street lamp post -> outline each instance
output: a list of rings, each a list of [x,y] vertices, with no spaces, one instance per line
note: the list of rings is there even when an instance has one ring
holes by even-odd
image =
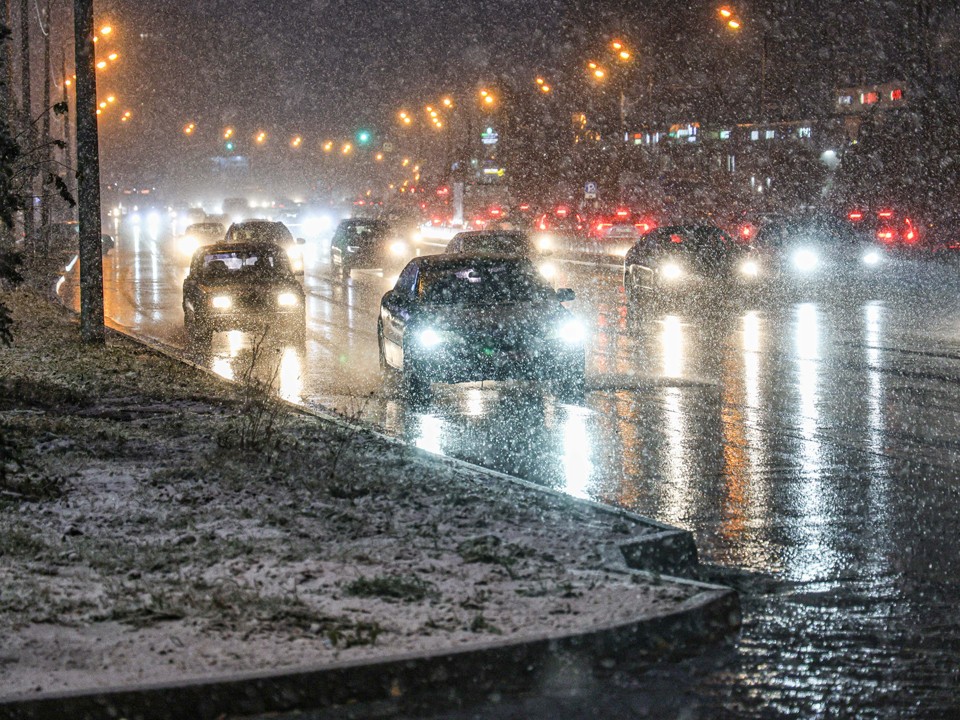
[[[76,122],[77,144],[80,296],[80,325],[82,341],[93,344],[103,344],[105,339],[100,212],[100,180],[98,142],[95,52],[93,0],[74,0],[75,59],[77,80],[76,95]]]

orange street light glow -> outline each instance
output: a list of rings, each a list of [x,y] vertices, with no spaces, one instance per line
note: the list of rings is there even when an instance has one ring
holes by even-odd
[[[551,87],[546,84],[544,84],[540,86],[540,90],[544,93],[548,93],[551,91]]]
[[[403,167],[404,167],[408,166],[410,162],[409,158],[404,158],[401,163]]]
[[[116,101],[116,97],[113,95],[111,95],[107,97],[107,101],[108,103],[112,103]]]
[[[110,61],[114,61],[118,59],[118,53],[114,52],[108,55],[108,58]]]
[[[225,128],[225,129],[223,133],[223,137],[225,140],[230,138],[232,137],[234,133],[234,129],[230,127]]]
[[[623,49],[623,44],[620,40],[615,40],[611,42],[611,47],[615,50],[619,50]]]
[[[375,157],[376,160],[378,161],[382,161],[384,156],[383,157],[383,153],[377,153]]]
[[[453,101],[450,97],[447,97],[443,98],[442,103],[445,107],[450,108],[453,106]]]
[[[736,20],[730,19],[727,24],[730,28],[735,30],[740,28],[741,26],[740,22]]]
[[[266,141],[267,135],[265,131],[260,131],[255,137],[255,142],[262,144]]]
[[[105,101],[101,101],[98,106],[102,109],[107,107],[107,103]]]
[[[621,61],[626,61],[630,59],[631,58],[631,54],[627,51],[624,50],[619,53],[619,57]]]
[[[349,143],[345,143],[342,148],[342,153],[346,155],[347,154],[349,154],[352,150],[352,145]]]
[[[732,10],[728,7],[724,6],[719,9],[719,13],[721,17],[725,18],[730,18],[733,14]]]
[[[72,80],[70,79],[66,79],[64,82],[65,86],[68,87],[72,86]]]
[[[597,79],[601,79],[605,77],[605,72],[602,68],[599,68],[595,69],[593,74]]]
[[[333,148],[333,141],[328,140],[323,144],[323,148],[324,152],[331,152]]]
[[[107,67],[107,65],[106,61],[101,61],[97,62],[96,67],[99,69],[103,69]]]
[[[291,148],[299,148],[302,143],[302,136],[296,136],[291,139],[290,144]]]
[[[493,104],[494,100],[494,96],[487,94],[489,95],[484,96],[484,103],[488,105]]]
[[[100,29],[100,33],[102,35],[109,35],[112,31],[112,27],[108,25],[105,26]]]

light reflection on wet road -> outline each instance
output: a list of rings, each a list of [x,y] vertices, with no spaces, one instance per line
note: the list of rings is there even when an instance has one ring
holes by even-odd
[[[656,697],[663,716],[714,717],[771,716],[960,717],[960,624],[954,611],[960,585],[957,455],[960,401],[960,281],[954,267],[908,262],[873,292],[836,288],[773,301],[653,313],[625,307],[617,273],[577,268],[556,281],[579,292],[571,307],[591,328],[586,405],[564,405],[533,384],[497,383],[438,386],[429,407],[413,408],[380,392],[375,330],[378,301],[393,279],[358,271],[345,286],[330,277],[324,253],[311,244],[307,251],[308,334],[305,348],[279,347],[279,392],[285,397],[359,416],[424,449],[465,459],[581,496],[624,507],[694,531],[703,560],[718,566],[718,577],[742,589],[746,624],[736,648],[711,665],[702,659],[654,671],[640,680],[621,677],[603,692],[613,699]],[[176,259],[169,238],[124,232],[117,251],[105,260],[106,313],[116,323],[176,347],[185,345],[179,294],[186,261]],[[238,332],[217,334],[207,361],[216,372],[230,378],[251,339]],[[519,716],[539,717],[537,699],[514,706]],[[582,705],[584,718],[597,709],[594,697]],[[661,685],[672,689],[666,699],[650,689]],[[567,716],[578,716],[576,701],[568,699]],[[60,291],[68,296],[76,289],[68,281]]]

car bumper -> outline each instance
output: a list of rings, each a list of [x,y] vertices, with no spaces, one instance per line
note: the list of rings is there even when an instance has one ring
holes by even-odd
[[[419,350],[410,361],[418,374],[428,382],[463,382],[485,380],[527,379],[536,380],[561,379],[572,374],[583,374],[584,362],[584,349],[547,348],[520,351],[497,349],[458,349],[445,348],[428,351]]]

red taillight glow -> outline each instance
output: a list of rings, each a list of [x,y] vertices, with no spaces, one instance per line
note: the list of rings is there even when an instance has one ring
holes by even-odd
[[[863,218],[863,212],[855,210],[848,213],[848,219],[854,222],[860,222]]]
[[[628,217],[630,213],[629,212],[628,210],[621,209],[616,212],[617,217]]]
[[[497,207],[491,207],[489,211],[490,215],[495,217],[500,216],[502,212],[501,208]]]
[[[893,230],[886,228],[877,231],[877,236],[878,240],[887,243],[893,242],[897,236]]]
[[[521,203],[518,207],[518,209],[522,211],[526,211],[530,209],[530,205],[527,203]]]
[[[566,217],[569,211],[566,207],[561,206],[556,208],[555,212],[557,216],[562,217]]]
[[[889,219],[894,216],[894,212],[891,210],[881,210],[877,212],[878,218],[885,219]]]
[[[753,235],[754,231],[752,225],[746,224],[740,227],[740,234],[743,238],[748,239]]]
[[[672,234],[670,237],[671,242],[676,243],[682,243],[683,241],[683,237],[678,234]]]
[[[612,227],[612,223],[610,223],[601,222],[597,224],[596,229],[597,231],[601,231],[605,229],[606,228]]]

